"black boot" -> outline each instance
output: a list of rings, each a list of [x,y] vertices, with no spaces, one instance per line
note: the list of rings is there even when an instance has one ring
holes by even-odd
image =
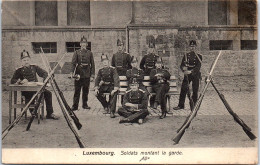
[[[162,119],[166,117],[166,112],[162,112],[162,116],[161,114],[160,119]]]

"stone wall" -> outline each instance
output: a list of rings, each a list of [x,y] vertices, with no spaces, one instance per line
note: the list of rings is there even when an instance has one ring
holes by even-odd
[[[203,55],[202,75],[206,74],[219,51],[213,50],[209,50],[209,40],[215,39],[213,40],[229,39],[234,41],[233,46],[234,50],[225,50],[220,58],[214,73],[216,84],[220,85],[223,90],[253,90],[256,85],[256,79],[257,51],[251,50],[240,50],[240,39],[256,39],[254,30],[232,30],[206,29],[194,28],[190,29],[172,28],[157,29],[147,28],[137,28],[131,27],[129,34],[129,50],[130,54],[138,57],[140,62],[142,56],[146,53],[147,45],[147,38],[152,35],[156,40],[156,48],[160,55],[162,55],[165,64],[172,74],[178,76],[180,85],[183,75],[179,68],[180,63],[185,51],[188,51],[188,45],[189,40],[193,39],[197,40],[198,46],[198,52]],[[3,31],[2,36],[2,73],[3,89],[7,86],[14,71],[14,70],[20,66],[20,52],[24,49],[29,51],[32,57],[32,62],[41,66],[44,67],[39,54],[34,54],[32,50],[32,46],[31,42],[57,42],[57,53],[46,54],[50,62],[56,62],[65,52],[66,56],[61,65],[61,70],[66,69],[68,70],[73,53],[67,53],[66,54],[65,42],[77,42],[83,34],[85,35],[91,43],[96,65],[96,73],[101,66],[100,57],[101,53],[106,53],[109,57],[111,59],[113,53],[117,52],[116,41],[119,38],[125,40],[125,29],[120,30],[95,30],[73,31],[23,31],[17,32],[7,31]],[[73,82],[67,78],[68,74],[60,74],[65,72],[61,71],[56,73],[59,84],[65,88],[73,89]],[[166,53],[162,53],[164,49]]]

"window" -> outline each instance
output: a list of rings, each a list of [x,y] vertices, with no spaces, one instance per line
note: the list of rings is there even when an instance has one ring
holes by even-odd
[[[90,1],[68,1],[67,4],[67,24],[70,25],[83,26],[90,25]]]
[[[238,5],[238,24],[241,25],[255,25],[256,23],[256,1],[254,0],[239,0]]]
[[[208,24],[211,25],[227,25],[227,1],[225,0],[211,0],[209,1],[208,2]]]
[[[34,53],[38,54],[39,53],[41,52],[41,48],[42,48],[44,53],[57,53],[57,43],[55,42],[32,42],[33,49]]]
[[[57,7],[57,1],[35,1],[35,25],[38,26],[57,26],[58,24]]]
[[[80,42],[66,42],[66,46],[67,52],[74,52],[79,49],[80,49]],[[91,42],[88,42],[88,44],[87,49],[91,51]]]
[[[256,50],[257,48],[257,40],[241,40],[241,50]]]
[[[210,50],[233,50],[233,41],[231,40],[211,40],[209,44],[210,46]]]

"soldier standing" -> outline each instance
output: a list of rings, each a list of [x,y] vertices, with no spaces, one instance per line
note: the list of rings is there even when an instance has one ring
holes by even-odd
[[[180,68],[184,73],[184,78],[182,84],[181,91],[179,99],[179,103],[178,106],[173,108],[175,110],[184,109],[186,95],[187,93],[187,87],[192,81],[192,91],[193,89],[192,99],[194,103],[195,104],[197,100],[198,96],[199,83],[201,78],[201,72],[200,72],[202,57],[199,53],[198,55],[195,51],[196,49],[196,42],[195,40],[191,40],[190,43],[190,52],[186,54],[185,55],[182,60],[182,62],[180,66]]]
[[[81,49],[75,51],[75,52],[72,59],[72,66],[71,75],[73,76],[74,73],[80,75],[79,80],[75,79],[74,85],[75,89],[74,95],[73,102],[72,110],[77,110],[79,102],[81,89],[82,89],[82,108],[85,109],[90,109],[90,108],[87,103],[88,101],[88,97],[90,81],[93,81],[95,73],[95,65],[93,55],[91,51],[87,49],[87,39],[83,36],[81,39],[80,43]]]
[[[119,76],[123,76],[125,75],[127,70],[132,68],[131,63],[131,56],[127,53],[123,52],[124,48],[124,43],[122,42],[118,39],[117,41],[118,51],[118,52],[113,55],[112,60],[112,66],[116,68],[117,70],[117,72]]]
[[[18,68],[15,72],[11,80],[11,84],[25,84],[25,85],[29,82],[37,82],[38,80],[36,74],[44,79],[45,79],[48,77],[48,73],[37,65],[31,65],[30,62],[31,59],[29,54],[27,51],[23,50],[23,51],[20,58],[21,59],[22,67]],[[52,119],[56,120],[60,119],[53,113],[52,98],[52,94],[49,90],[45,89],[44,92],[44,97],[46,104],[46,110],[47,112],[46,119]],[[27,104],[31,99],[36,92],[30,91],[23,91],[22,94],[25,98],[25,103]],[[30,112],[33,113],[33,109],[30,108]],[[35,100],[31,103],[34,104]]]
[[[147,95],[148,93],[148,92],[146,88],[145,87],[142,82],[143,82],[144,76],[144,71],[142,69],[138,69],[137,66],[138,61],[136,57],[132,56],[131,61],[132,69],[127,70],[126,75],[128,82],[129,85],[134,81],[132,80],[136,80],[138,84],[139,88],[140,89],[144,90],[146,93]],[[128,85],[128,90],[130,89],[130,85],[129,87]]]
[[[143,122],[143,120],[149,113],[147,109],[148,100],[147,95],[142,89],[138,89],[139,84],[135,81],[132,81],[130,85],[130,90],[126,91],[126,93],[124,96],[123,107],[120,107],[118,110],[118,114],[121,116],[126,117],[118,122],[121,123],[137,122],[140,124],[144,123]]]
[[[155,69],[155,64],[158,57],[159,56],[155,54],[155,41],[153,40],[152,39],[149,43],[147,53],[142,59],[140,63],[140,68],[144,70],[144,72],[145,76],[149,76],[152,69]]]
[[[115,67],[109,66],[109,61],[107,56],[102,54],[101,59],[101,60],[103,64],[103,68],[98,71],[98,74],[95,81],[95,94],[97,98],[101,103],[105,111],[108,112],[110,109],[110,116],[111,118],[115,118],[116,104],[118,91],[119,89],[119,77],[118,75]],[[106,96],[105,98],[104,93],[110,93],[109,100],[110,101],[106,101]]]
[[[163,69],[162,61],[161,58],[158,58],[157,62],[156,60],[156,69],[153,69],[150,74],[151,82],[153,91],[156,93],[153,108],[155,108],[155,110],[160,103],[161,106],[162,114],[160,117],[160,119],[162,119],[166,117],[166,111],[167,113],[166,106],[166,94],[169,90],[170,89],[168,80],[169,80],[171,75],[170,74],[166,69]]]

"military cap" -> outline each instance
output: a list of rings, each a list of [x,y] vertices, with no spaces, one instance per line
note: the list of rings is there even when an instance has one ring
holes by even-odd
[[[23,52],[21,52],[20,60],[21,59],[28,57],[30,58],[30,56],[28,52],[28,51],[23,50]]]
[[[129,81],[130,86],[132,84],[133,85],[138,84],[138,83],[136,78],[132,78],[130,82]]]
[[[132,56],[131,59],[131,63],[137,63],[138,61],[136,57],[134,56]]]
[[[107,55],[105,55],[102,53],[101,57],[101,61],[108,60],[109,60]]]
[[[80,42],[82,43],[84,43],[82,42],[87,43],[87,38],[86,40],[85,36],[82,36]]]
[[[190,43],[191,48],[192,47],[197,45],[195,40],[191,40]]]
[[[122,42],[119,38],[117,41],[117,46],[119,46],[124,45],[123,40]]]

